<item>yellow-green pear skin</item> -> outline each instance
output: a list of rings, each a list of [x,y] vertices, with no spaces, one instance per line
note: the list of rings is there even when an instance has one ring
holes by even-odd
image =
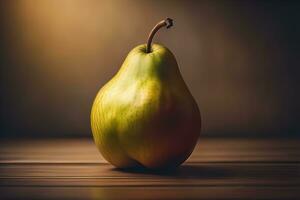
[[[150,169],[167,168],[176,167],[185,161],[191,154],[197,142],[200,133],[201,125],[200,113],[197,105],[186,85],[181,75],[175,58],[169,49],[161,45],[153,44],[151,53],[146,53],[146,45],[140,45],[134,48],[129,54],[117,74],[100,90],[95,99],[92,107],[91,116],[91,124],[94,140],[103,157],[110,163],[119,168],[126,168],[139,166],[143,166]]]

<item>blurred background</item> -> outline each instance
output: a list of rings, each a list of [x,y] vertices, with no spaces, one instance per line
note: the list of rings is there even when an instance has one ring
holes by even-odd
[[[161,30],[154,40],[166,46],[175,54],[183,76],[201,110],[203,121],[203,136],[238,136],[245,137],[260,136],[264,137],[281,136],[299,136],[300,126],[299,119],[299,91],[300,81],[299,77],[300,39],[300,3],[296,1],[199,1],[94,0],[45,0],[41,1],[29,0],[12,0],[0,2],[0,87],[1,91],[0,104],[1,125],[0,130],[1,137],[73,137],[82,136],[91,137],[89,117],[93,99],[98,91],[118,70],[130,50],[137,45],[145,43],[149,32],[157,22],[167,17],[174,18],[175,26],[171,29]]]

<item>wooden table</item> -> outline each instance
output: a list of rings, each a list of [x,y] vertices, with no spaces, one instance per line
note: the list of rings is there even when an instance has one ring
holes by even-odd
[[[167,172],[123,171],[117,170],[105,161],[98,152],[92,140],[88,139],[58,139],[36,140],[1,140],[0,145],[0,199],[300,199],[300,139],[240,139],[202,138],[191,156],[178,170]]]

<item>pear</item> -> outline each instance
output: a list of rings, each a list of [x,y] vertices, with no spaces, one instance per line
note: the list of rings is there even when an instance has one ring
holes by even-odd
[[[149,35],[147,44],[140,45],[131,50],[117,74],[98,92],[93,104],[91,114],[91,124],[94,140],[100,152],[107,161],[118,168],[128,168],[140,166],[151,169],[170,168],[178,166],[186,160],[192,152],[197,142],[200,133],[201,125],[200,113],[196,102],[192,96],[180,73],[176,59],[170,50],[163,46],[158,44],[152,44],[152,40],[156,32],[161,28],[166,26],[168,28],[173,25],[173,21],[167,18],[156,25],[152,30]]]

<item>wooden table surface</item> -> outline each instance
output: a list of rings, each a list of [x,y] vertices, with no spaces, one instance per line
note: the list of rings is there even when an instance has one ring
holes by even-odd
[[[201,138],[195,150],[189,159],[177,170],[167,172],[123,171],[117,170],[103,159],[92,141],[88,139],[62,139],[28,140],[1,140],[0,145],[0,199],[138,199],[300,199],[300,139],[241,139]]]

